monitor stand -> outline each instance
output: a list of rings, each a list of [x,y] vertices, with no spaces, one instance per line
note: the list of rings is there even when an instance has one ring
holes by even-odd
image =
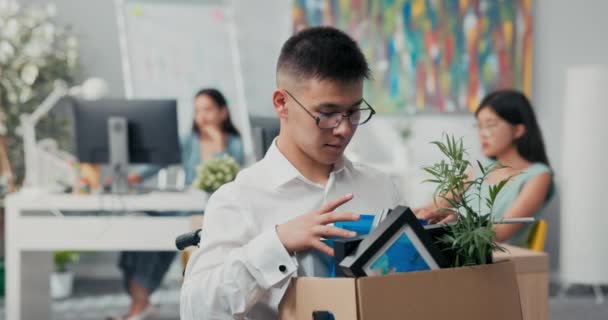
[[[111,192],[115,194],[127,194],[129,190],[128,179],[129,151],[128,153],[128,122],[126,118],[122,117],[110,117],[108,120],[108,132],[110,167],[112,177]]]

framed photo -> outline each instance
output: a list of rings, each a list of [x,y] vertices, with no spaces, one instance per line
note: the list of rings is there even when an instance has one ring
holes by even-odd
[[[425,230],[409,207],[398,206],[390,211],[386,218],[360,243],[354,253],[344,258],[339,264],[341,270],[346,276],[355,277],[392,274],[406,272],[428,270],[444,268],[449,266],[448,262],[432,238]]]

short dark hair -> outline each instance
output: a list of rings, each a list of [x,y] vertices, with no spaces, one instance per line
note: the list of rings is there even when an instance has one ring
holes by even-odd
[[[540,162],[550,167],[550,164],[546,152],[541,130],[530,102],[524,94],[515,90],[506,89],[493,92],[484,97],[475,113],[476,118],[482,109],[489,108],[495,112],[498,116],[512,125],[523,124],[525,128],[525,134],[516,140],[516,144],[517,150],[522,157],[528,161],[533,162]]]
[[[370,71],[366,59],[355,41],[343,31],[330,27],[312,27],[301,31],[289,38],[282,47],[277,66],[277,73],[285,71],[295,76],[307,79],[332,80],[343,82],[359,81],[370,78]]]
[[[219,90],[212,88],[204,88],[195,93],[195,99],[201,96],[206,96],[213,100],[216,105],[221,109],[228,108],[227,101],[224,96]],[[223,133],[231,134],[237,136],[241,136],[238,130],[233,123],[230,116],[229,111],[228,112],[228,116],[222,124],[222,129]],[[200,134],[199,128],[197,126],[194,122],[192,129],[195,133]]]

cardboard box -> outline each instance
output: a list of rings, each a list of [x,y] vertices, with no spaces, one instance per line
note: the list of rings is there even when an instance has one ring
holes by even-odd
[[[504,245],[508,252],[495,252],[494,257],[495,261],[511,260],[515,263],[523,316],[523,320],[546,320],[549,316],[549,258],[547,254],[543,252],[537,252],[508,245]]]
[[[337,320],[435,320],[449,319],[454,320],[522,320],[522,314],[515,265],[513,261],[504,261],[489,265],[460,268],[453,268],[430,271],[406,273],[384,276],[357,278],[294,278],[280,306],[281,320],[312,320],[314,311],[330,311]]]

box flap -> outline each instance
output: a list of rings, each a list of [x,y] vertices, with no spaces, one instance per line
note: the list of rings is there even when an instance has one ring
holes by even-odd
[[[508,252],[494,252],[494,261],[498,262],[500,261],[511,260],[515,263],[517,272],[519,273],[542,272],[548,272],[549,268],[549,258],[547,254],[543,252],[538,252],[514,246],[507,245],[503,245]]]
[[[463,320],[522,320],[522,314],[514,263],[508,261],[489,265],[461,268],[455,268],[357,279],[357,284],[359,311],[359,320],[400,320],[404,319],[413,320],[423,319],[428,320],[438,319]]]
[[[312,320],[314,311],[330,311],[334,316],[336,320],[353,320],[357,319],[356,287],[354,278],[324,278],[304,277],[293,279],[291,285],[295,290],[282,301],[281,305],[290,305],[289,299],[295,299],[295,319],[302,320]],[[287,319],[287,315],[281,311],[282,319]]]

